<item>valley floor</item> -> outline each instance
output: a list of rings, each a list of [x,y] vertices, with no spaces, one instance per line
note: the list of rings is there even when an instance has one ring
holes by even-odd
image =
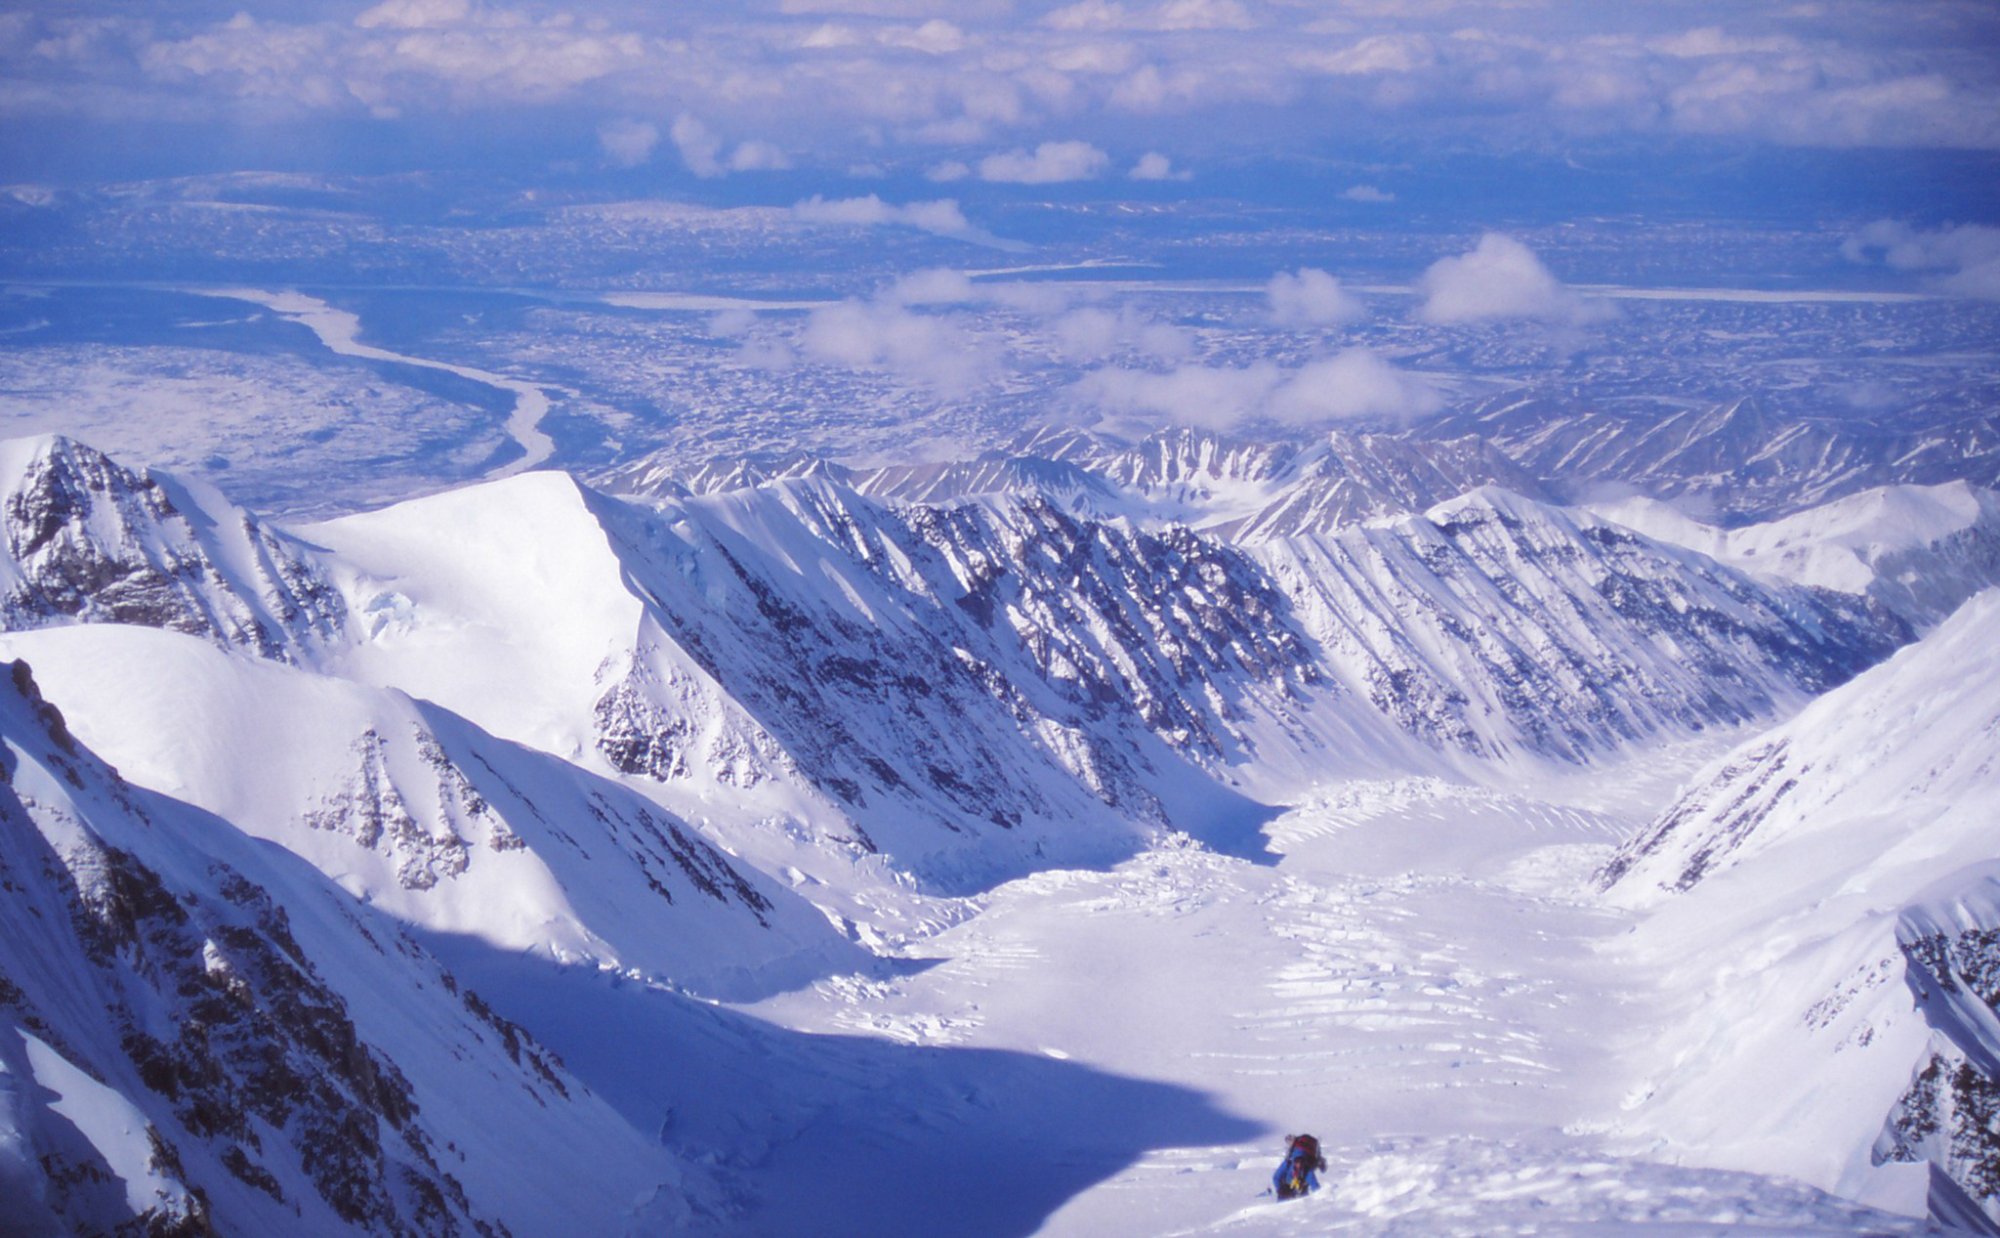
[[[942,1068],[955,1082],[900,1094],[901,1077],[875,1080],[892,1095],[858,1106],[827,1105],[753,1175],[750,1228],[772,1233],[1041,1232],[1076,1235],[1587,1232],[1708,1233],[1737,1226],[1774,1232],[1925,1232],[1923,1223],[1838,1200],[1798,1183],[1673,1164],[1674,1154],[1612,1133],[1642,1052],[1651,997],[1598,950],[1632,923],[1591,900],[1585,879],[1687,767],[1678,763],[1639,786],[1631,770],[1533,799],[1424,780],[1346,784],[1288,810],[1267,828],[1271,854],[1260,862],[1169,843],[1105,872],[1046,872],[997,889],[962,923],[907,949],[928,964],[903,976],[834,979],[760,1003],[748,1013],[795,1031],[892,1042],[966,1066],[986,1050],[1005,1055],[1005,1070]],[[1316,1133],[1330,1162],[1319,1196],[1283,1205],[1264,1194],[1288,1132]],[[1036,1057],[1084,1072],[1012,1086]]]

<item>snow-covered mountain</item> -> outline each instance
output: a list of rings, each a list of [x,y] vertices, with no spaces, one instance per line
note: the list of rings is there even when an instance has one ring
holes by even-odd
[[[877,499],[934,505],[993,495],[1035,496],[1076,517],[1095,519],[1125,517],[1154,528],[1172,523],[1245,544],[1299,533],[1328,532],[1372,518],[1418,511],[1482,485],[1500,485],[1526,495],[1542,496],[1545,489],[1527,473],[1478,437],[1431,443],[1398,436],[1332,430],[1304,443],[1257,441],[1181,427],[1131,442],[1081,430],[1040,430],[1025,435],[1007,449],[969,459],[852,468],[813,457],[691,463],[675,456],[652,457],[603,473],[597,482],[609,492],[644,498],[671,498],[718,493],[786,479],[824,479]]]
[[[427,1234],[609,1232],[648,1216],[660,1228],[684,1222],[714,1188],[633,1132],[530,1037],[462,986],[392,919],[363,905],[294,855],[249,840],[225,820],[130,783],[80,743],[19,661],[0,682],[0,883],[0,1213],[8,1233],[332,1233]]]
[[[502,482],[312,529],[342,566],[357,614],[381,619],[343,659],[346,672],[440,702],[496,733],[642,781],[689,805],[722,797],[795,821],[823,847],[857,857],[886,851],[901,869],[949,884],[989,879],[995,862],[1017,871],[1039,851],[1101,856],[1132,845],[1135,827],[1160,820],[1159,796],[1170,793],[1220,806],[1233,798],[1202,771],[1241,750],[1239,713],[1281,710],[1314,676],[1302,639],[1271,610],[1271,595],[1242,555],[1182,531],[1158,536],[1075,519],[1032,499],[940,508],[883,505],[825,481],[796,481],[654,505],[610,499],[554,475]]]
[[[2000,1087],[2000,862],[1993,825],[2000,812],[2000,674],[1989,655],[2000,614],[2000,591],[1989,590],[1969,602],[1933,635],[1808,706],[1796,718],[1729,755],[1620,852],[1602,872],[1616,896],[1656,910],[1626,956],[1634,966],[1660,968],[1678,997],[1677,1026],[1660,1048],[1660,1072],[1633,1120],[1697,1156],[1792,1174],[1850,1195],[1931,1193],[1933,1210],[1949,1218],[1971,1199],[2000,1221],[2000,1141],[1992,1128],[1993,1100]],[[1935,1186],[1920,1172],[1896,1182],[1897,1165],[1941,1168],[1948,1183]]]
[[[895,866],[951,888],[1058,854],[1082,856],[1130,845],[1131,824],[1160,823],[1170,799],[1186,829],[1251,811],[1223,785],[1246,778],[1265,790],[1337,770],[1526,756],[1573,763],[1643,740],[1770,718],[1884,655],[1907,635],[1894,617],[1842,596],[1765,583],[1615,525],[1490,489],[1395,522],[1237,545],[1172,523],[1083,518],[1034,492],[935,504],[878,501],[822,475],[650,502],[614,499],[553,476],[479,487],[311,529],[346,572],[353,611],[378,618],[348,659],[350,673],[439,701],[498,734],[566,755],[593,751],[608,770],[690,793],[764,796],[772,810],[819,821],[827,845],[885,852]]]
[[[1610,522],[1487,487],[1413,516],[1324,535],[1272,541],[1253,549],[1324,656],[1330,675],[1410,734],[1484,758],[1522,752],[1580,763],[1648,736],[1688,734],[1772,716],[1854,675],[1901,643],[1903,627],[1884,614],[1834,595],[1765,584],[1706,558],[1646,538]]]
[[[1593,507],[1602,515],[1658,539],[1695,550],[1749,572],[1814,587],[1873,598],[1921,629],[1934,626],[1980,589],[2000,582],[2000,493],[1959,481],[1935,486],[1895,486],[1875,489],[1779,520],[1727,530],[1690,519],[1665,503],[1637,497]]]
[[[160,473],[135,473],[82,444],[57,435],[0,443],[0,522],[4,522],[5,554],[0,557],[0,627],[11,630],[76,622],[130,623],[174,629],[273,658],[296,660],[307,647],[335,638],[345,620],[339,596],[321,573],[309,549],[228,502],[210,488]]]
[[[992,1107],[966,1079],[1032,1078],[1053,1096],[1065,1051],[907,1067],[707,1005],[792,1009],[809,992],[866,1009],[924,966],[924,941],[998,900],[1061,891],[1061,869],[1115,871],[1139,857],[1207,845],[1205,866],[1285,864],[1259,829],[1283,808],[1347,785],[1465,787],[1468,798],[1571,782],[1784,718],[1888,656],[1912,631],[1880,598],[1749,571],[1611,520],[1490,483],[1535,484],[1483,449],[1336,435],[1301,449],[1168,434],[1138,446],[1070,439],[963,465],[852,470],[808,461],[775,477],[734,465],[661,474],[648,495],[614,495],[558,472],[526,473],[284,533],[164,476],[142,476],[59,439],[13,448],[26,476],[84,476],[21,490],[64,495],[55,562],[102,562],[70,610],[9,617],[0,653],[25,660],[70,721],[39,744],[98,752],[68,780],[56,755],[26,816],[45,837],[67,822],[138,858],[197,925],[237,926],[260,897],[292,916],[296,951],[271,946],[342,1008],[421,1113],[421,1135],[384,1135],[373,1213],[322,1225],[570,1232],[580,1223],[513,1200],[565,1172],[606,1184],[590,1233],[700,1215],[720,1229],[809,1208],[803,1197],[743,1179],[769,1158],[798,1173],[805,1129],[882,1136],[894,1116],[836,1117],[871,1080],[896,1079],[941,1123]],[[64,1031],[63,1044],[22,1026],[163,1134],[185,1167],[154,1180],[126,1148],[117,1176],[190,1213],[231,1152],[151,1090],[123,1044]],[[116,994],[149,1029],[184,1023],[211,931],[160,939],[176,963],[123,961]],[[515,1174],[521,1120],[478,1105],[520,1071],[566,1102],[575,1156]],[[237,1140],[287,1201],[319,1191],[301,1125]],[[1515,822],[1495,850],[1556,821],[1568,849],[1609,826],[1597,808],[1547,807]],[[15,1089],[15,1146],[80,1149],[31,1090]],[[9,1171],[58,1207],[123,1218],[110,1197],[63,1197],[19,1156]],[[0,977],[36,1003],[58,990],[26,953],[0,953]],[[205,1206],[262,1224],[260,1177],[238,1175]],[[315,1051],[284,1044],[198,1067],[240,1090],[255,1058]],[[22,948],[92,976],[82,937]],[[564,1052],[567,1069],[497,1022],[472,990]],[[9,1052],[0,1061],[46,1089],[63,1067]],[[134,575],[174,606],[114,607]],[[908,1034],[949,1036],[980,1021],[964,1010]],[[1284,872],[1252,885],[1312,901]],[[1163,915],[1227,893],[1175,891]],[[378,955],[404,970],[367,989]],[[47,553],[15,554],[50,580]],[[571,1163],[604,1151],[597,1178]],[[660,1057],[631,1060],[636,1035]]]
[[[1936,415],[1919,408],[1902,410],[1892,420],[1860,413],[1809,417],[1770,411],[1753,398],[1669,410],[1644,399],[1628,405],[1609,402],[1581,406],[1545,397],[1509,397],[1432,420],[1416,430],[1429,440],[1479,436],[1535,477],[1549,480],[1564,497],[1588,498],[1614,487],[1664,501],[1687,498],[1727,525],[1774,520],[1870,489],[1898,485],[1932,486],[1964,481],[1989,490],[2000,485],[2000,424],[1989,413]]]
[[[1228,784],[1245,780],[1270,793],[1341,768],[1401,768],[1520,755],[1575,763],[1641,740],[1771,717],[1882,656],[1905,636],[1893,618],[1833,595],[1767,584],[1614,526],[1490,487],[1416,515],[1359,527],[1343,514],[1363,502],[1393,506],[1502,468],[1471,448],[1419,470],[1388,441],[1334,436],[1308,449],[1260,448],[1201,435],[1166,435],[1091,465],[1149,512],[1145,519],[1089,517],[1034,487],[1074,466],[996,472],[1025,490],[930,504],[873,498],[829,472],[650,502],[613,498],[551,473],[477,486],[309,528],[315,580],[335,582],[351,635],[315,646],[319,670],[434,702],[488,733],[637,783],[662,804],[702,817],[727,800],[737,845],[766,866],[840,867],[875,856],[942,889],[965,888],[1063,856],[1104,858],[1168,819],[1217,839],[1238,834],[1259,809]],[[354,734],[318,741],[361,787],[375,777],[354,744],[400,744],[411,723],[355,723]],[[1261,487],[1248,516],[1221,520],[1224,488]],[[420,874],[464,859],[423,846],[399,861]],[[1200,534],[1161,515],[1169,507],[1203,509],[1215,528]],[[466,830],[442,818],[408,837],[462,838]],[[739,835],[755,819],[786,825]]]
[[[1496,485],[1533,498],[1545,493],[1539,482],[1480,437],[1418,442],[1406,436],[1330,430],[1303,443],[1265,443],[1184,428],[1160,432],[1131,444],[1077,432],[1046,432],[1024,440],[1024,445],[1103,477],[1145,500],[1158,514],[1245,544],[1303,534],[1330,532],[1371,519],[1421,511],[1481,486]]]
[[[499,740],[441,707],[397,692],[223,653],[179,634],[110,625],[0,636],[0,648],[35,665],[45,690],[72,710],[78,735],[133,780],[184,799],[306,860],[372,906],[429,933],[473,936],[492,947],[570,963],[615,967],[704,992],[753,997],[838,961],[845,947],[823,918],[788,888],[734,864],[686,822],[618,783],[541,752]]]

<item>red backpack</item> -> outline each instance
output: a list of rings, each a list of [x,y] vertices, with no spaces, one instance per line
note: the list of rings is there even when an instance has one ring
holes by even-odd
[[[1322,1155],[1316,1137],[1308,1135],[1289,1136],[1285,1164],[1278,1191],[1280,1198],[1288,1199],[1304,1195],[1308,1190],[1308,1176],[1317,1171],[1325,1171],[1327,1163]]]

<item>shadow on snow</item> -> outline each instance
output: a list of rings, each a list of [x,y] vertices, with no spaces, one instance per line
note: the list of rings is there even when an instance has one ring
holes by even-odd
[[[1270,1133],[1267,1127],[1221,1110],[1205,1095],[1182,1087],[1122,1077],[1033,1053],[906,1045],[873,1037],[806,1034],[607,974],[498,950],[470,938],[432,935],[426,943],[465,984],[560,1055],[572,1073],[627,1120],[692,1161],[714,1159],[739,1208],[714,1226],[723,1233],[1012,1236],[1034,1233],[1065,1202],[1157,1148],[1238,1143]]]

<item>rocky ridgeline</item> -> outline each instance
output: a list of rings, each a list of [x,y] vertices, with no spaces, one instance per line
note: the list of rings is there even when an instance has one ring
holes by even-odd
[[[683,651],[793,767],[854,812],[866,839],[870,821],[916,808],[948,830],[1012,829],[1027,819],[1061,820],[1073,807],[1075,789],[1146,820],[1160,817],[1148,768],[1161,760],[1212,766],[1240,751],[1244,715],[1288,700],[1315,678],[1307,644],[1280,613],[1280,601],[1241,553],[1181,529],[1152,534],[1076,518],[1040,498],[940,506],[884,504],[828,482],[792,480],[726,496],[648,506],[601,503],[603,517],[666,642]],[[664,779],[685,777],[709,719],[691,714],[684,678],[644,668],[613,683],[599,703],[600,749],[619,768]]]
[[[335,1223],[381,1234],[495,1234],[452,1172],[439,1128],[426,1123],[408,1072],[358,1029],[348,996],[334,989],[274,894],[221,857],[188,845],[192,810],[130,790],[111,769],[72,741],[20,662],[0,691],[0,731],[8,773],[0,792],[0,921],[0,1022],[33,1038],[0,1037],[9,1076],[43,1083],[10,1091],[0,1107],[20,1142],[0,1153],[10,1223],[72,1232],[227,1233]],[[333,911],[343,937],[386,974],[412,972],[430,991],[432,1015],[455,1021],[462,1052],[546,1104],[562,1102],[571,1087],[553,1059],[463,994],[399,930]],[[115,1150],[91,1142],[94,1104],[144,1142],[135,1162],[111,1164]],[[54,1073],[76,1072],[104,1094],[78,1083],[50,1091]],[[145,840],[151,857],[112,841]]]
[[[344,622],[343,601],[304,547],[251,515],[164,476],[134,473],[93,449],[60,436],[9,442],[0,463],[0,508],[7,558],[0,566],[0,627],[19,630],[77,622],[128,623],[182,631],[271,658],[294,660],[303,648],[336,636]]]
[[[1775,412],[1748,398],[1705,407],[1664,410],[1652,405],[1578,405],[1551,400],[1504,397],[1427,422],[1415,432],[1427,441],[1476,435],[1564,496],[1580,497],[1610,489],[1642,493],[1661,500],[1691,499],[1725,526],[1771,520],[1884,485],[1967,482],[1989,489],[2000,488],[2000,421],[1991,414],[1933,416],[1922,408],[1900,409],[1893,419],[1856,414],[1809,417]]]
[[[1254,550],[1333,669],[1403,730],[1482,757],[1520,750],[1578,763],[1649,736],[1685,734],[1752,721],[1845,681],[1910,639],[1906,625],[1882,609],[1846,596],[1764,583],[1706,558],[1651,541],[1621,526],[1485,488],[1416,516],[1260,545]]]
[[[1419,511],[1479,486],[1496,484],[1535,498],[1546,490],[1534,477],[1478,437],[1424,443],[1393,435],[1331,431],[1305,442],[1261,442],[1195,429],[1173,429],[1131,442],[1082,431],[1048,430],[1030,433],[1007,448],[970,459],[854,468],[807,455],[695,463],[672,454],[649,457],[600,475],[595,482],[613,493],[658,500],[715,494],[791,479],[821,479],[878,499],[932,506],[995,494],[1037,498],[1083,519],[1133,518],[1148,526],[1183,525],[1239,543],[1334,530],[1366,520]]]

